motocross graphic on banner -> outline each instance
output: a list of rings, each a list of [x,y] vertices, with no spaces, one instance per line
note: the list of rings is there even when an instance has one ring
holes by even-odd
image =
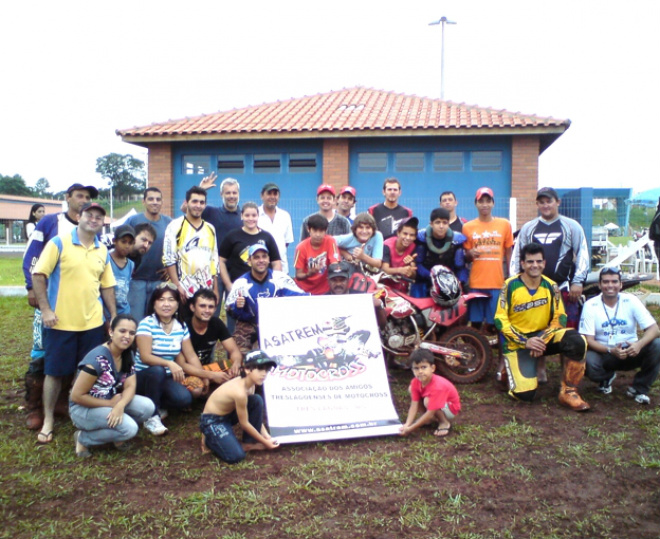
[[[264,389],[270,433],[281,443],[290,443],[399,434],[401,424],[393,404],[371,295],[367,294],[292,297],[259,299],[260,347],[278,364],[268,376]]]

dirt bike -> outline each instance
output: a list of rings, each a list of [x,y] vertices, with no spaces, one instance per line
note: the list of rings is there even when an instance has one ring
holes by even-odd
[[[387,314],[387,323],[381,330],[381,340],[388,359],[403,368],[410,368],[409,356],[417,348],[430,349],[436,360],[436,367],[440,374],[455,383],[468,384],[479,382],[486,376],[490,369],[492,361],[491,345],[486,337],[479,331],[465,325],[468,304],[472,299],[489,296],[481,293],[462,294],[455,305],[448,307],[439,306],[432,298],[415,298],[381,283],[379,285]]]

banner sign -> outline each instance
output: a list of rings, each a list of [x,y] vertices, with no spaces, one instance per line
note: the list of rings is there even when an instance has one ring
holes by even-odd
[[[292,443],[398,434],[401,424],[393,404],[371,295],[367,294],[269,298],[259,299],[260,348],[279,364],[269,375],[264,385],[264,389],[270,433],[281,443]]]

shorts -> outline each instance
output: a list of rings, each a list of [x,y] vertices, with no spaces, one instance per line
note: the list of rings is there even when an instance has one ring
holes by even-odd
[[[479,323],[485,322],[489,324],[494,324],[494,320],[500,293],[500,289],[471,289],[471,292],[489,294],[490,298],[477,298],[470,300],[468,304],[469,316],[470,322]]]
[[[84,331],[69,331],[45,328],[43,337],[45,354],[44,361],[44,375],[59,377],[71,375],[75,373],[80,362],[90,350],[103,343],[105,339],[105,329],[102,325],[97,328]]]

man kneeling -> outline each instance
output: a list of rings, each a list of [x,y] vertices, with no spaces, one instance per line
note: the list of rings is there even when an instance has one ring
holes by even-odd
[[[263,384],[269,370],[277,364],[259,349],[247,354],[241,368],[240,378],[235,378],[221,385],[208,399],[200,420],[200,429],[203,435],[202,442],[202,449],[205,453],[207,448],[219,458],[230,464],[237,463],[244,459],[247,451],[273,449],[279,446],[278,442],[271,438],[263,423],[263,412],[264,404],[261,396],[254,394],[254,386]],[[243,442],[239,443],[231,427],[239,422],[243,432]]]

